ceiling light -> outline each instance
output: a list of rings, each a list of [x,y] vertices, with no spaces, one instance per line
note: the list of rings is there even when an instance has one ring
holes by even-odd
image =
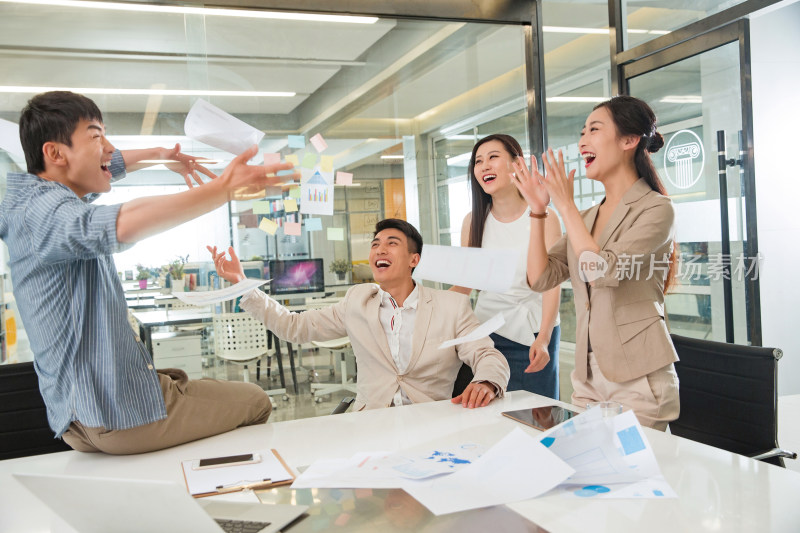
[[[354,16],[268,11],[257,11],[238,9],[210,8],[200,7],[157,5],[149,4],[106,2],[78,0],[0,0],[0,3],[18,3],[31,5],[39,5],[123,11],[181,14],[190,14],[210,16],[218,16],[303,21],[372,24],[378,21],[377,17]]]
[[[662,103],[685,104],[702,104],[702,96],[698,95],[668,95],[658,101]]]
[[[147,95],[176,96],[223,96],[246,97],[296,97],[296,92],[266,91],[229,91],[201,90],[139,89],[115,88],[79,88],[57,87],[11,86],[0,86],[0,93],[31,93],[35,94],[52,91],[69,91],[85,95]]]
[[[404,159],[404,156],[402,155],[381,155],[380,158],[383,159],[387,160],[398,159]]]
[[[569,96],[558,96],[554,97],[547,97],[545,102],[552,103],[598,103],[606,101],[610,97],[595,96],[597,97]]]

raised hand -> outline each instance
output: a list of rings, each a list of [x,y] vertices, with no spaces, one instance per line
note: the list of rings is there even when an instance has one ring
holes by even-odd
[[[551,147],[548,151],[542,154],[542,161],[546,174],[546,178],[543,182],[556,209],[563,215],[566,208],[570,205],[574,205],[574,176],[576,171],[572,170],[567,174],[565,167],[563,153],[560,149],[556,157]]]
[[[538,171],[537,164],[535,156],[531,156],[531,168],[529,169],[523,157],[519,156],[512,163],[515,170],[512,181],[529,206],[532,213],[541,214],[545,212],[546,208],[550,201],[549,193],[543,183],[544,178]]]
[[[180,144],[176,144],[174,148],[170,149],[164,149],[163,160],[169,160],[174,162],[169,163],[165,163],[166,168],[181,175],[189,188],[193,188],[192,178],[199,186],[204,183],[202,179],[197,173],[199,172],[206,175],[209,179],[214,179],[218,176],[197,162],[205,160],[201,158],[197,158],[181,153],[181,149]]]
[[[248,165],[247,162],[258,153],[258,147],[255,145],[232,160],[216,181],[221,182],[229,194],[229,198],[246,197],[262,190],[268,186],[272,186],[291,181],[299,181],[301,175],[297,172],[281,176],[276,175],[278,171],[294,169],[294,165],[290,163],[281,163],[269,165]]]
[[[207,246],[207,248],[212,255],[217,274],[222,278],[234,284],[245,279],[245,275],[242,266],[232,246],[228,248],[228,252],[231,258],[230,260],[226,259],[226,251],[217,252],[217,247]]]

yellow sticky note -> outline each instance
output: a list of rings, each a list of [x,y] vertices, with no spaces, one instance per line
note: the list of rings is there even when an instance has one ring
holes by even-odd
[[[301,188],[299,187],[293,187],[289,189],[289,197],[295,199],[300,199],[301,193]]]
[[[333,156],[326,156],[321,156],[321,161],[320,165],[323,172],[333,172]]]
[[[287,198],[283,200],[284,208],[285,212],[288,213],[294,212],[298,211],[297,201],[293,198]]]
[[[343,228],[333,227],[328,227],[327,230],[327,236],[328,240],[333,241],[344,241],[344,232]]]
[[[285,157],[285,161],[288,163],[292,163],[296,168],[299,164],[299,159],[297,155],[298,154],[290,154]]]
[[[259,229],[271,235],[275,235],[277,230],[278,226],[275,222],[268,218],[264,218],[259,225]]]

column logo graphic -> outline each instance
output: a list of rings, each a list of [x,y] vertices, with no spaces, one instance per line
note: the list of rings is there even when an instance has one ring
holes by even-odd
[[[704,149],[701,139],[693,132],[689,130],[680,130],[673,134],[666,146],[664,161],[664,169],[667,179],[676,187],[680,189],[687,189],[695,185],[702,175],[705,159]],[[700,164],[695,168],[696,163]]]

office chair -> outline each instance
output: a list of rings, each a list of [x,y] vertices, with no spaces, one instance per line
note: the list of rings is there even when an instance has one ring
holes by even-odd
[[[346,354],[351,351],[351,345],[348,337],[341,338],[328,341],[312,341],[313,345],[319,348],[326,349],[339,354],[340,358],[341,379],[341,383],[311,383],[312,394],[318,404],[322,401],[322,396],[328,395],[334,392],[343,390],[355,393],[357,392],[357,384],[348,382],[347,373]]]
[[[784,467],[783,457],[796,458],[796,453],[780,450],[777,441],[777,364],[783,351],[773,348],[739,345],[685,337],[672,334],[672,340],[680,360],[675,366],[680,382],[680,417],[669,425],[672,434]]]
[[[462,363],[456,378],[453,389],[452,396],[454,398],[463,393],[466,387],[467,387],[474,377],[471,367],[465,363]]]
[[[38,379],[32,362],[0,365],[0,460],[72,450],[63,440],[57,439],[48,424],[45,405],[39,390]]]
[[[224,361],[244,365],[243,381],[250,383],[249,364],[259,361],[264,357],[274,354],[275,349],[269,345],[265,326],[245,313],[226,313],[213,316],[214,343],[216,356]],[[266,390],[269,396],[283,394],[284,400],[288,400],[285,388]],[[260,367],[257,371],[256,380],[260,380]]]
[[[355,401],[355,397],[344,397],[341,401],[337,406],[331,413],[331,415],[341,414],[347,411],[350,407]]]

